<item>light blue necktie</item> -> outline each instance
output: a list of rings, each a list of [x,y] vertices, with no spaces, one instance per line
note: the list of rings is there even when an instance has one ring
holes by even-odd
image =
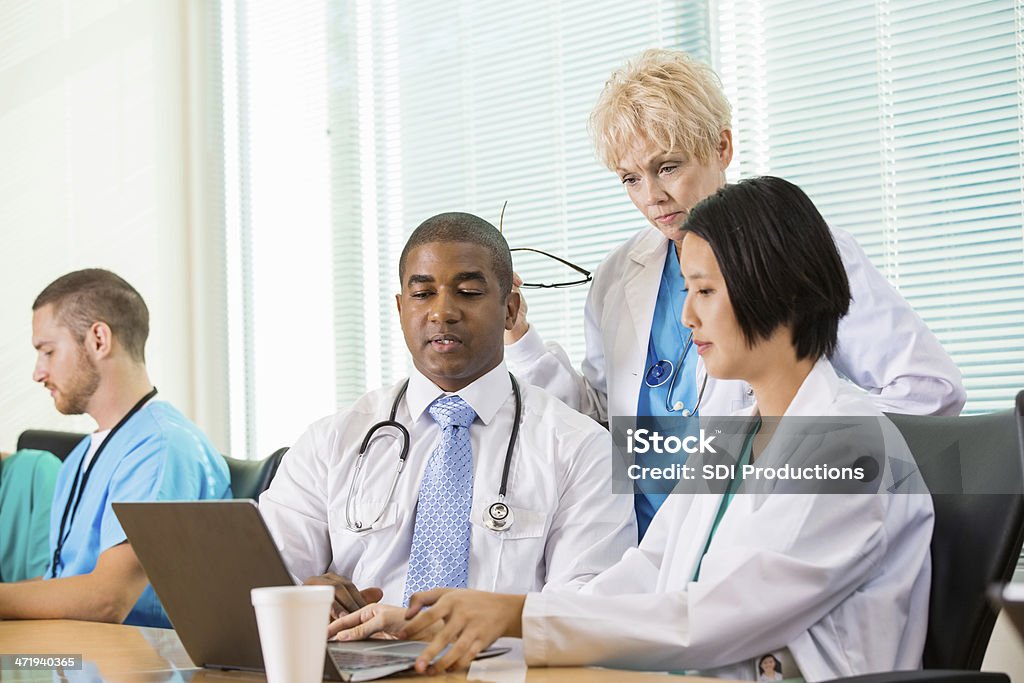
[[[468,583],[470,532],[470,514],[473,492],[473,466],[469,427],[477,413],[461,398],[453,395],[439,398],[427,409],[442,430],[441,441],[431,455],[421,482],[403,604],[407,606],[412,593],[439,587],[466,587]]]

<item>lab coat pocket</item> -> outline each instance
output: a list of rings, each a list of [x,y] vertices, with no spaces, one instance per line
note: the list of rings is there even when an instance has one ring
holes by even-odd
[[[344,506],[331,511],[331,527],[332,571],[347,577],[361,588],[385,585],[390,579],[396,557],[394,546],[399,541],[400,517],[397,502],[391,502],[384,506],[383,501],[374,499],[357,506],[347,520]],[[351,527],[355,527],[357,522],[369,528],[365,531],[353,531]],[[380,518],[374,521],[379,514]]]
[[[544,537],[549,518],[546,513],[530,510],[512,505],[507,505],[512,515],[512,523],[504,530],[496,531],[487,527],[486,522],[488,510],[493,500],[483,504],[475,504],[472,513],[472,522],[474,526],[500,539],[511,540]]]
[[[512,523],[504,530],[496,531],[488,528],[485,523],[488,508],[495,500],[489,500],[485,504],[475,505],[472,514],[472,542],[477,552],[488,560],[477,565],[475,575],[475,585],[492,591],[521,593],[541,589],[546,574],[545,551],[549,522],[548,514],[512,505],[508,505],[513,517]]]
[[[393,501],[387,504],[382,510],[380,501],[366,501],[365,504],[356,504],[350,520],[344,507],[332,510],[331,517],[331,531],[345,537],[371,536],[380,531],[394,526],[398,520],[398,504]],[[370,528],[364,530],[357,525]],[[379,519],[374,520],[379,514]]]

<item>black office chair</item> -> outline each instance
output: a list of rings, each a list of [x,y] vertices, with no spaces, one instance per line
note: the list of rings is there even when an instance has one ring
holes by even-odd
[[[87,435],[78,433],[44,430],[25,430],[20,435],[17,442],[17,450],[30,449],[47,451],[53,454],[63,462],[71,452]]]
[[[840,679],[848,683],[1010,683],[1006,674],[979,672],[998,613],[986,597],[989,585],[1011,580],[1024,539],[1024,390],[1017,395],[1014,409],[976,416],[953,417],[889,416],[905,439],[932,494],[935,511],[935,526],[931,545],[932,573],[929,621],[923,659],[924,671],[883,673]]]
[[[279,449],[263,460],[245,460],[223,456],[229,468],[233,496],[237,499],[257,499],[261,493],[268,488],[288,447]]]

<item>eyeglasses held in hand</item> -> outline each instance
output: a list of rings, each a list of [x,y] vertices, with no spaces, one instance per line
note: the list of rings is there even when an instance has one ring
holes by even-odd
[[[570,268],[583,276],[583,279],[579,279],[571,281],[552,283],[533,283],[523,282],[520,286],[521,288],[534,289],[562,288],[575,286],[589,283],[592,279],[591,272],[571,262],[549,253],[538,249],[528,248],[510,248],[510,252],[531,252],[548,258],[558,262]],[[508,200],[503,205],[499,219],[499,231],[503,233],[503,219],[506,206],[507,208]]]

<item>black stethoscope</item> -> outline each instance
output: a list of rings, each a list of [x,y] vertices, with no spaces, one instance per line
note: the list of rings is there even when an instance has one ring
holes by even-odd
[[[361,444],[346,503],[345,515],[347,528],[352,532],[361,533],[368,531],[382,518],[393,496],[399,477],[403,470],[409,453],[411,439],[407,428],[396,420],[397,409],[408,388],[409,380],[405,380],[395,398],[388,419],[377,423],[370,427]],[[360,474],[363,468],[368,446],[375,433],[379,430],[387,427],[396,429],[402,434],[402,445],[397,468],[392,478],[387,495],[378,513],[370,524],[365,524],[359,519],[354,520],[355,502],[355,493],[360,484]],[[504,462],[502,478],[497,501],[489,506],[483,520],[485,526],[494,531],[504,531],[510,528],[514,522],[512,511],[504,502],[514,447],[518,439],[522,407],[520,388],[514,376],[509,373],[515,398],[515,414]]]
[[[56,578],[58,566],[60,562],[63,546],[70,534],[73,521],[82,498],[87,481],[105,447],[124,424],[150,400],[158,393],[155,387],[135,404],[128,412],[110,431],[99,445],[83,475],[81,462],[76,473],[61,520],[52,562],[51,578]],[[65,535],[65,525],[67,525],[67,532]],[[81,480],[79,487],[79,476]]]

